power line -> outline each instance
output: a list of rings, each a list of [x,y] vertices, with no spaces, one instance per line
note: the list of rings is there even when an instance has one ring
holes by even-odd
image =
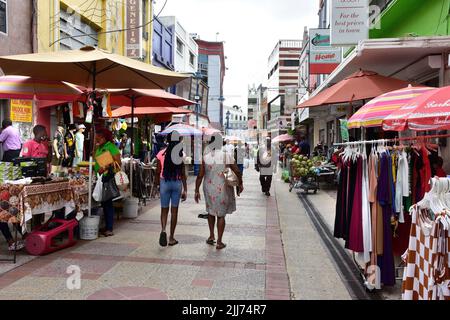
[[[162,8],[157,15],[153,17],[150,21],[142,25],[136,27],[119,29],[106,31],[96,33],[79,35],[64,37],[57,40],[51,43],[49,47],[51,47],[56,43],[66,39],[70,39],[89,36],[93,37],[102,34],[106,34],[118,32],[124,32],[130,30],[134,30],[143,28],[151,24],[155,19],[156,17],[157,19],[164,9],[168,1],[169,0],[165,0],[165,2]]]

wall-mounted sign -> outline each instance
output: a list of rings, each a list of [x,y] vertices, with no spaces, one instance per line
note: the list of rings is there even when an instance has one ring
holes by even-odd
[[[359,43],[359,41],[368,39],[369,35],[369,0],[332,0],[331,17],[331,45],[336,46],[344,46],[355,45]]]
[[[31,100],[23,100],[11,99],[10,102],[10,109],[11,121],[16,122],[32,123],[32,117],[33,101]]]
[[[126,29],[127,27],[126,36],[126,56],[132,58],[142,58],[142,32],[143,28],[136,28],[142,25],[141,16],[141,0],[126,0]]]
[[[341,62],[342,54],[342,49],[340,48],[331,47],[330,42],[330,29],[310,29],[310,67],[309,74],[328,74],[332,73]]]

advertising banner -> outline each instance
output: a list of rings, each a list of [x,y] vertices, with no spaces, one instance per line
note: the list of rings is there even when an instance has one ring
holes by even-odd
[[[348,46],[357,45],[361,40],[365,40],[369,38],[369,0],[332,0],[331,15],[331,45],[336,46]]]
[[[27,100],[11,99],[10,102],[10,106],[11,106],[10,110],[11,120],[13,122],[17,122],[32,123],[32,119],[33,111],[32,113],[33,105],[33,101],[31,100]]]
[[[310,74],[329,74],[333,72],[340,63],[342,58],[342,52],[341,48],[331,47],[330,40],[330,29],[310,29]]]

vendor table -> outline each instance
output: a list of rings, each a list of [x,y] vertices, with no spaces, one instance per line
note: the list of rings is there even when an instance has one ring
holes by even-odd
[[[26,222],[30,220],[34,215],[51,212],[56,210],[65,209],[65,213],[68,214],[76,209],[81,210],[86,210],[88,206],[88,185],[82,177],[78,179],[64,179],[42,183],[24,184],[5,184],[0,186],[0,222],[19,223],[25,232],[26,228]],[[14,258],[12,261],[16,262],[16,252],[14,252]],[[17,230],[14,237],[17,242]]]

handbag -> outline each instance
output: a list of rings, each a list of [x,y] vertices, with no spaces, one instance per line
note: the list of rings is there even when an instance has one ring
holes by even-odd
[[[117,162],[115,162],[114,165],[115,167],[118,171],[114,174],[116,184],[120,191],[126,191],[129,184],[129,179],[125,172],[122,171],[121,168]]]
[[[233,187],[237,187],[239,184],[239,180],[237,176],[231,168],[227,166],[226,161],[224,161],[224,163],[226,167],[223,173],[225,178],[225,182],[227,186]]]
[[[103,202],[111,200],[117,198],[121,195],[119,189],[116,184],[115,179],[111,179],[103,183],[102,196],[101,202],[102,201]]]

